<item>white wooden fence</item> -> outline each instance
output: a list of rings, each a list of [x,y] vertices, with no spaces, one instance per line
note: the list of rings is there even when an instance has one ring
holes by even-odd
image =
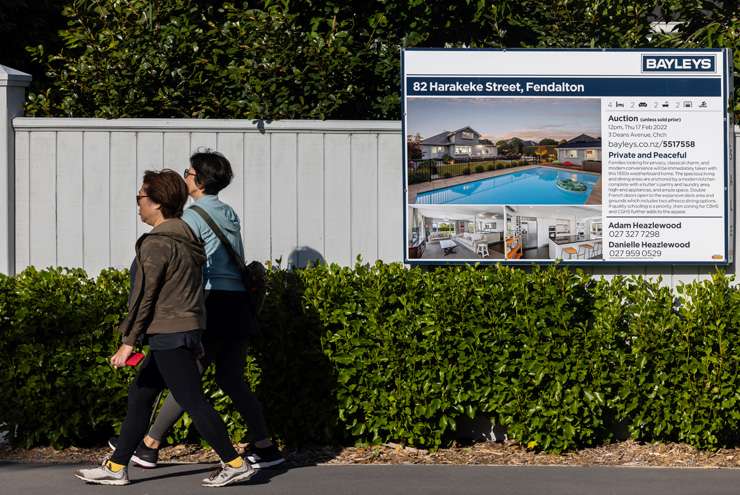
[[[263,260],[280,258],[297,262],[314,251],[326,260],[350,265],[358,254],[368,261],[402,259],[402,196],[401,139],[396,122],[338,122],[292,121],[271,123],[263,134],[253,122],[240,120],[78,119],[17,118],[12,122],[15,130],[15,270],[31,265],[80,266],[93,273],[107,266],[129,266],[132,257],[134,241],[149,228],[137,219],[135,198],[144,170],[169,168],[181,171],[189,166],[188,157],[201,146],[218,150],[230,159],[236,178],[220,195],[235,208],[243,224],[245,248],[251,257]]]
[[[236,176],[233,182],[220,196],[234,207],[242,220],[245,248],[251,257],[263,260],[280,258],[298,266],[315,257],[349,266],[359,255],[364,260],[402,261],[403,251],[402,135],[400,121],[278,121],[261,125],[249,120],[21,118],[27,76],[0,66],[0,190],[7,191],[7,201],[0,201],[0,272],[15,273],[30,265],[82,267],[93,275],[106,266],[127,267],[132,259],[135,238],[149,228],[137,219],[135,196],[144,170],[168,167],[182,172],[188,165],[188,156],[201,146],[219,150],[230,159]],[[600,274],[633,273],[662,276],[669,286],[707,276],[715,269],[706,266],[654,266],[603,267],[593,271]],[[735,229],[735,214],[731,208],[731,227]],[[736,273],[736,263],[726,271]]]

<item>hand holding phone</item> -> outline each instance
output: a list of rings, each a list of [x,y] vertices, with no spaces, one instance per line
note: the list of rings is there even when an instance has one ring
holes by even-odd
[[[117,369],[122,367],[126,365],[126,362],[131,356],[134,352],[134,346],[127,344],[122,344],[118,349],[114,355],[110,357],[110,362],[113,367]]]
[[[135,352],[130,355],[125,362],[126,365],[129,366],[135,367],[136,366],[143,360],[145,356],[143,353],[139,352]]]

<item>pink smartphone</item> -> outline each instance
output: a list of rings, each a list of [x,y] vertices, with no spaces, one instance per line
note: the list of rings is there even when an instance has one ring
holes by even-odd
[[[145,356],[143,353],[139,352],[135,352],[128,357],[125,363],[127,366],[131,366],[135,367],[136,366],[143,360]]]

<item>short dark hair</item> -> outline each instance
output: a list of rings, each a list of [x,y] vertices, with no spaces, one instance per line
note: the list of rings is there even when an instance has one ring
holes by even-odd
[[[215,195],[230,184],[233,177],[233,173],[230,163],[226,157],[218,152],[210,151],[204,152],[197,152],[190,157],[190,163],[196,174],[195,178],[196,184],[203,187],[206,194]]]
[[[164,169],[160,171],[153,171],[149,170],[144,173],[143,182],[143,189],[146,193],[149,199],[160,206],[160,211],[165,218],[178,218],[182,216],[184,207],[188,198],[188,190],[187,185],[180,174],[170,169]]]

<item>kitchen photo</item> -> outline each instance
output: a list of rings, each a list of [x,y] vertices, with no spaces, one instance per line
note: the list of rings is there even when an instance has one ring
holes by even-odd
[[[506,221],[504,238],[505,260],[553,260],[560,259],[566,261],[595,261],[603,259],[602,226],[602,206],[578,206],[566,205],[550,206],[528,205],[506,205],[505,210]]]

